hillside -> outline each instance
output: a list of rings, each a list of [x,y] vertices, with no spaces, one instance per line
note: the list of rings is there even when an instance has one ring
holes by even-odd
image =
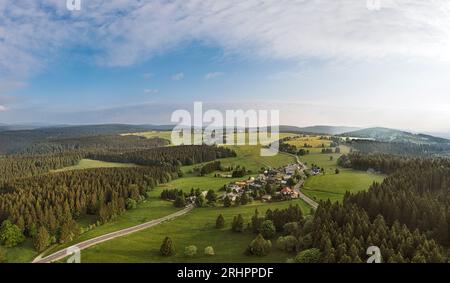
[[[320,125],[304,127],[300,127],[284,125],[280,125],[280,132],[302,133],[322,134],[329,135],[336,135],[348,132],[359,130],[360,128],[355,127],[341,126],[336,126]]]
[[[90,125],[68,126],[57,126],[33,129],[25,130],[12,130],[0,131],[0,154],[7,154],[20,152],[33,145],[38,144],[51,142],[62,139],[79,139],[77,138],[105,135],[115,135],[125,133],[141,132],[145,131],[154,130],[168,129],[172,126],[137,125],[115,124],[105,124],[103,125]]]
[[[409,143],[420,144],[446,144],[450,143],[450,140],[442,138],[424,134],[416,134],[405,131],[398,130],[394,129],[377,127],[373,128],[370,128],[348,132],[341,134],[341,136],[348,137],[362,138],[367,139],[371,139],[376,141],[387,142]]]

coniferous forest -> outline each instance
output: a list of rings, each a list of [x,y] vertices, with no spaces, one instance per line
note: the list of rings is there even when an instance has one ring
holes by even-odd
[[[37,251],[44,249],[51,243],[64,243],[69,241],[81,232],[77,223],[78,219],[89,216],[94,217],[99,224],[106,223],[129,208],[131,203],[136,203],[145,199],[149,191],[159,184],[168,182],[181,176],[180,166],[204,162],[235,155],[233,150],[205,145],[189,146],[157,147],[167,145],[167,140],[159,139],[143,139],[138,137],[104,136],[93,136],[61,140],[37,144],[31,147],[27,146],[23,153],[0,156],[0,222],[2,226],[0,230],[0,241],[7,247],[17,246],[27,238],[31,238],[35,241],[45,235],[46,240],[36,246]],[[103,161],[111,161],[121,163],[133,163],[140,166],[128,168],[123,167],[113,168],[99,168],[48,173],[53,170],[75,165],[83,158],[90,158]]]

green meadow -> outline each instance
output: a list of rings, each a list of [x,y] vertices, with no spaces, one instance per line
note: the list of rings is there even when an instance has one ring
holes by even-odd
[[[78,164],[60,169],[51,171],[53,172],[57,172],[75,170],[89,169],[96,168],[104,168],[125,167],[134,167],[138,166],[136,164],[122,163],[107,162],[89,159],[82,159]]]
[[[242,233],[231,232],[231,224],[233,217],[242,214],[247,225],[256,208],[263,214],[269,208],[273,209],[286,207],[292,204],[299,204],[305,214],[309,213],[309,207],[301,200],[287,202],[263,203],[256,201],[251,204],[243,206],[226,208],[221,207],[205,208],[197,208],[190,213],[174,220],[159,225],[127,236],[108,241],[82,251],[81,256],[81,262],[231,262],[285,262],[287,258],[294,255],[277,250],[274,238],[272,251],[267,257],[258,257],[248,256],[244,254],[246,246],[257,236],[250,231],[246,231]],[[167,236],[171,236],[176,249],[176,254],[169,257],[160,256],[159,250],[162,240]],[[198,254],[192,258],[184,256],[184,246],[195,245],[198,249]],[[222,229],[215,229],[215,220],[220,213],[225,217],[226,227]],[[203,249],[208,246],[212,246],[215,251],[215,256],[203,256]]]
[[[341,154],[328,154],[316,153],[300,157],[300,160],[310,167],[312,163],[325,170],[325,175],[321,174],[309,177],[305,182],[302,191],[308,196],[316,200],[322,200],[341,201],[346,191],[354,193],[363,190],[367,190],[373,182],[382,182],[385,176],[384,175],[368,173],[367,172],[341,168],[337,165],[337,161]],[[339,174],[334,173],[336,169],[339,169]],[[349,149],[345,147],[344,149],[346,153]]]

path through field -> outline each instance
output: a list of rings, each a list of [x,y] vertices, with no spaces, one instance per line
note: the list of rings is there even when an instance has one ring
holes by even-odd
[[[34,259],[32,263],[51,263],[69,256],[73,253],[74,248],[77,249],[82,250],[97,244],[140,231],[157,225],[167,221],[172,220],[189,212],[194,208],[191,204],[184,209],[169,215],[138,225],[107,234],[91,239],[84,241],[70,247],[61,250],[54,253],[43,258],[40,256]]]

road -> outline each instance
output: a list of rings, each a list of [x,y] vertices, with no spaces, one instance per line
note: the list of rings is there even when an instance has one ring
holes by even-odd
[[[314,209],[317,209],[319,204],[315,201],[307,196],[303,193],[301,192],[300,188],[301,188],[303,184],[303,180],[301,180],[294,186],[294,190],[297,190],[299,194],[299,198],[306,202],[309,205]],[[297,162],[305,171],[306,167],[303,163],[301,163],[297,155],[290,154],[293,156],[294,156]]]
[[[130,234],[152,227],[167,221],[172,220],[189,212],[195,207],[192,206],[188,206],[182,210],[155,220],[150,221],[145,223],[121,230],[107,234],[91,239],[81,242],[73,246],[63,249],[45,257],[44,258],[38,257],[33,260],[33,263],[50,263],[64,258],[72,254],[74,248],[79,248],[77,249],[82,250],[97,244]]]

